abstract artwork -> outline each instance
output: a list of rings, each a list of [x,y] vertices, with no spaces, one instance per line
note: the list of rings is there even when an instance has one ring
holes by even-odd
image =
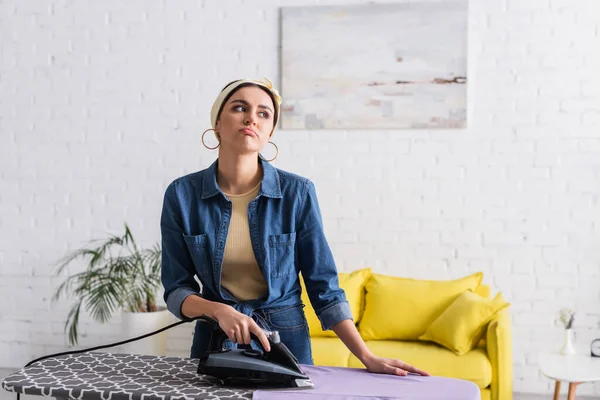
[[[281,123],[283,129],[366,129],[465,128],[467,118],[467,0],[449,0],[444,2],[422,1],[404,3],[333,6],[287,7],[281,8],[281,93],[283,98]]]

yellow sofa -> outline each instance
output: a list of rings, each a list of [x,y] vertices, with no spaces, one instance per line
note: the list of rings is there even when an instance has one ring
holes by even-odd
[[[434,321],[439,325],[443,314],[458,303],[458,298],[466,292],[470,292],[490,303],[490,287],[481,283],[483,274],[479,273],[455,280],[422,280],[394,277],[372,273],[371,269],[367,268],[349,273],[339,273],[341,287],[345,292],[351,308],[358,331],[374,354],[383,357],[396,358],[425,370],[434,375],[470,380],[479,386],[482,400],[512,400],[512,351],[510,314],[507,307],[500,307],[479,324],[480,328],[471,338],[471,346],[461,349],[451,349],[432,341],[430,332]],[[314,365],[364,368],[363,364],[349,351],[333,331],[323,331],[320,322],[313,309],[305,290],[303,290],[303,302],[311,336]],[[455,312],[446,328],[446,335],[454,335],[456,340],[466,343],[461,337],[456,338],[457,333],[462,335],[461,318]]]

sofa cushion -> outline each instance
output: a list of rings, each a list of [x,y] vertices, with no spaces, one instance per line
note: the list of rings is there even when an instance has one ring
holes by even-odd
[[[366,343],[370,350],[377,356],[399,359],[409,364],[428,372],[432,375],[463,379],[473,382],[481,388],[485,388],[490,385],[492,378],[492,367],[484,349],[477,348],[461,357],[435,343],[406,341],[367,341]],[[348,366],[354,368],[364,368],[364,366],[352,353],[349,358]],[[326,340],[340,340],[331,338]]]
[[[465,354],[473,349],[479,340],[481,340],[486,330],[487,325],[496,314],[496,313],[510,304],[503,299],[502,293],[498,293],[494,299],[487,299],[469,290],[462,294],[429,326],[424,334],[419,337],[420,340],[431,341],[443,346],[459,355]]]
[[[453,280],[422,280],[389,276],[378,274],[372,274],[366,285],[365,308],[358,329],[364,340],[417,340],[440,314],[462,293],[469,289],[475,290],[480,284],[483,276],[482,271],[468,276]]]
[[[347,367],[349,358],[351,353],[341,340],[337,338],[311,337],[312,354],[313,356],[314,364],[318,366],[324,366]]]
[[[474,292],[485,298],[490,298],[491,292],[489,285],[484,284],[480,284],[478,287],[473,290]]]
[[[364,299],[365,285],[371,274],[371,268],[364,268],[348,273],[342,273],[338,274],[339,282],[340,287],[345,291],[346,298],[349,303],[355,324],[359,322],[362,316],[362,312],[364,307]],[[304,280],[300,278],[302,289],[302,294],[301,298],[305,306],[304,310],[307,320],[311,337],[337,337],[333,330],[323,331],[321,324],[311,304],[306,291]]]

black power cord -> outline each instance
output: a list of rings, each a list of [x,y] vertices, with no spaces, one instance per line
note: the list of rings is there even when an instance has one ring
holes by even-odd
[[[26,364],[24,367],[25,369],[35,363],[45,359],[66,355],[83,353],[96,350],[101,349],[118,346],[125,344],[151,336],[159,333],[176,326],[185,323],[191,322],[195,320],[203,320],[210,323],[217,324],[218,327],[217,322],[205,316],[204,316],[183,320],[164,327],[158,330],[133,338],[118,342],[105,345],[95,346],[95,347],[71,351],[57,353],[44,356],[33,360]],[[20,393],[16,393],[16,399],[20,400]]]

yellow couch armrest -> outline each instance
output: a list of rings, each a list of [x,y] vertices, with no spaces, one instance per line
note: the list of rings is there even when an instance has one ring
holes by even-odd
[[[486,344],[488,356],[492,365],[492,381],[490,386],[491,392],[491,400],[512,400],[513,380],[512,346],[511,323],[509,308],[505,308],[499,312],[489,324],[486,335]]]

